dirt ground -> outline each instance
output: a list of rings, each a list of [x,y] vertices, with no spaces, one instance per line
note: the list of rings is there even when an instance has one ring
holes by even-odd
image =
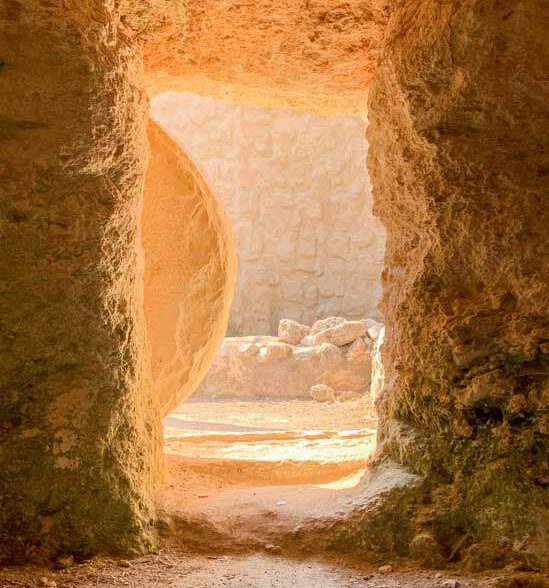
[[[170,414],[165,423],[165,435],[169,436],[173,429],[192,429],[200,428],[207,429],[209,424],[219,431],[221,426],[225,426],[227,430],[283,430],[287,431],[302,430],[347,430],[367,428],[375,428],[377,424],[370,399],[366,397],[354,401],[331,403],[321,403],[303,400],[272,401],[263,399],[254,401],[224,400],[211,400],[205,401],[191,397]]]
[[[541,576],[532,574],[514,574],[508,571],[502,571],[489,576],[469,577],[456,573],[407,569],[380,572],[378,568],[371,568],[341,560],[323,561],[308,559],[298,561],[281,557],[256,554],[236,556],[162,553],[128,560],[96,559],[76,565],[64,570],[30,567],[15,569],[0,569],[0,588],[7,588],[266,588],[547,588],[547,584]]]
[[[343,516],[367,464],[363,456],[357,460],[355,453],[373,447],[375,419],[367,399],[338,404],[322,404],[300,401],[278,402],[186,402],[165,421],[167,467],[164,482],[158,496],[160,523],[159,549],[157,553],[130,559],[97,558],[61,569],[30,567],[0,569],[0,588],[408,588],[541,588],[547,586],[538,575],[515,575],[510,571],[479,577],[467,577],[451,571],[429,571],[406,568],[396,564],[388,571],[345,559],[327,559],[322,556],[321,537],[307,536],[306,547],[300,553],[292,552],[290,539],[303,524],[326,517]]]
[[[284,401],[257,400],[253,401],[193,401],[184,403],[165,420],[165,452],[167,459],[167,479],[159,494],[158,503],[166,517],[173,519],[170,534],[178,536],[181,543],[194,548],[203,548],[211,541],[240,550],[269,548],[286,553],[290,549],[291,537],[304,525],[313,520],[343,516],[347,511],[352,492],[367,467],[367,458],[375,446],[375,420],[369,399],[329,404],[298,400]]]

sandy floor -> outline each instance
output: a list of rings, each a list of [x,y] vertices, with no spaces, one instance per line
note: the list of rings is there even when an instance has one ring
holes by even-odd
[[[203,548],[212,540],[243,549],[273,547],[286,553],[290,536],[305,523],[326,517],[341,516],[347,511],[346,504],[367,466],[367,459],[375,446],[375,419],[367,399],[327,405],[310,401],[197,401],[184,403],[165,420],[165,452],[167,456],[168,472],[167,482],[160,492],[158,501],[164,512],[174,519],[180,542],[195,548]]]
[[[353,463],[351,472],[343,477],[332,459],[323,460],[317,444],[321,442],[349,452],[352,445],[341,446],[342,439],[362,439],[375,423],[366,401],[330,405],[293,401],[288,403],[250,402],[212,403],[194,402],[183,404],[177,414],[169,416],[166,447],[168,469],[165,482],[158,497],[159,512],[165,528],[159,539],[160,553],[127,560],[104,558],[76,564],[64,570],[37,568],[0,569],[0,588],[404,588],[541,588],[547,586],[539,576],[514,576],[508,572],[477,578],[461,576],[457,573],[401,569],[382,572],[377,568],[343,559],[322,559],[319,537],[307,535],[307,547],[292,557],[283,537],[290,537],[304,522],[344,513],[347,502],[364,469]],[[322,484],[318,472],[329,473],[331,467],[337,478]],[[280,445],[269,454],[269,438]],[[211,437],[195,443],[193,436]],[[246,444],[252,453],[246,454]],[[302,478],[295,474],[301,470]]]
[[[180,429],[183,424],[190,429],[197,428],[196,422],[200,424],[198,428],[207,428],[207,424],[213,424],[218,431],[223,424],[226,430],[338,430],[360,429],[366,427],[375,429],[376,423],[370,400],[366,398],[349,402],[333,403],[319,403],[312,401],[295,400],[283,401],[240,401],[214,400],[206,402],[191,398],[179,406],[166,420],[166,433],[169,437],[172,427]]]
[[[381,573],[375,568],[369,568],[344,561],[293,560],[279,557],[256,554],[240,556],[217,556],[162,553],[130,560],[97,559],[74,566],[67,570],[59,571],[44,568],[0,569],[0,588],[35,588],[39,587],[62,588],[432,588],[544,588],[548,586],[539,575],[514,575],[508,572],[499,572],[490,576],[474,578],[448,572],[403,570]]]

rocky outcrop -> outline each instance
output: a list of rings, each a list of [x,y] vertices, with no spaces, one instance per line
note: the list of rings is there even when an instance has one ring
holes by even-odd
[[[290,319],[283,319],[279,322],[278,331],[278,340],[294,345],[299,344],[306,335],[308,335],[310,328]]]
[[[173,82],[184,85],[187,65],[195,87],[206,88],[197,71],[224,82],[230,96],[332,112],[357,112],[376,64],[387,13],[384,1],[249,2],[136,0],[8,1],[0,4],[0,190],[0,321],[0,562],[49,555],[141,550],[151,547],[152,488],[159,441],[155,399],[152,394],[142,298],[143,263],[139,230],[143,180],[147,163],[146,112],[141,75],[129,31],[121,28],[114,7],[124,4],[127,20],[143,43],[153,92]],[[458,560],[471,569],[503,566],[514,558],[522,569],[541,568],[547,555],[548,312],[547,192],[549,19],[546,0],[402,0],[390,4],[394,9],[369,97],[369,164],[375,188],[376,211],[388,229],[383,306],[388,331],[382,349],[385,381],[379,395],[379,468],[370,469],[344,517],[335,521],[311,521],[325,546],[375,558],[414,556],[430,564]],[[245,341],[240,356],[254,362],[331,362],[364,354],[367,338],[344,348],[325,342],[312,349],[276,341]],[[334,291],[302,289],[289,279],[283,297],[312,309],[321,297],[338,298],[348,285],[331,276]],[[352,231],[348,241],[326,240],[326,251],[295,255],[294,261],[368,248],[370,232]],[[282,228],[310,231],[319,215]],[[311,528],[301,528],[291,538],[311,545]],[[184,279],[216,283],[199,262],[200,273]],[[348,131],[328,148],[333,152],[348,144]],[[339,370],[324,386],[348,384]],[[272,148],[265,132],[253,155]],[[232,141],[208,140],[225,155]],[[187,359],[204,367],[208,360],[192,354],[196,338]],[[262,220],[274,218],[273,208],[267,199]],[[354,198],[337,198],[336,215]],[[181,357],[169,340],[166,357]],[[363,276],[343,269],[362,287]],[[252,185],[261,175],[256,168],[247,179]],[[331,179],[341,175],[337,165],[327,171]],[[300,271],[317,276],[316,264]],[[297,201],[288,200],[294,219]],[[257,282],[272,285],[266,273]],[[184,291],[201,292],[199,283]]]
[[[0,100],[2,111],[0,122],[0,357],[0,561],[36,558],[69,551],[77,556],[102,551],[147,550],[152,541],[152,491],[160,472],[161,432],[158,404],[165,412],[191,391],[206,370],[225,331],[235,273],[235,254],[215,198],[186,157],[160,130],[152,126],[149,137],[152,152],[148,172],[147,109],[140,58],[120,24],[110,1],[84,0],[78,3],[10,2],[0,4]]]
[[[322,340],[309,344],[307,335],[300,341],[289,344],[275,337],[259,336],[225,338],[210,370],[194,395],[202,397],[266,398],[311,398],[322,401],[349,400],[363,395],[368,392],[371,376],[370,352],[374,342],[367,336],[355,335],[354,339],[347,337],[338,341],[338,346]],[[350,326],[353,331],[355,322],[337,318],[340,327]],[[287,326],[293,322],[282,319],[279,330],[287,335]],[[309,328],[299,324],[300,332],[306,332]],[[365,334],[366,326],[362,323],[361,334]],[[323,325],[334,324],[332,320],[325,321]],[[329,328],[317,334],[328,333]]]
[[[120,27],[110,1],[82,0],[70,9],[58,2],[3,2],[0,6],[0,191],[0,503],[0,567],[7,560],[35,559],[67,551],[80,555],[101,551],[143,550],[151,539],[151,488],[157,465],[160,432],[147,369],[146,339],[142,307],[142,261],[139,242],[139,215],[147,160],[146,107],[139,60]]]
[[[549,259],[546,235],[549,218],[546,204],[548,135],[538,131],[549,127],[547,71],[549,14],[545,2],[538,0],[490,2],[401,1],[390,22],[384,53],[369,94],[369,166],[374,184],[375,210],[388,230],[382,306],[387,325],[384,346],[385,385],[378,402],[380,456],[393,458],[425,477],[430,514],[424,521],[449,557],[481,561],[474,553],[484,553],[484,566],[514,558],[533,558],[545,539],[542,521],[548,511],[542,480],[547,480],[547,381],[548,299],[546,292]]]
[[[346,112],[360,112],[364,110],[364,91],[372,76],[377,61],[389,10],[386,0],[310,0],[306,2],[270,0],[237,3],[217,0],[120,0],[124,21],[132,28],[142,44],[151,92],[178,89],[272,106],[303,108],[309,112],[317,110],[323,113]]]
[[[385,245],[384,229],[371,213],[371,191],[364,163],[367,152],[363,120],[347,117],[328,118],[284,110],[251,108],[185,94],[169,93],[152,101],[152,115],[203,171],[209,184],[229,211],[240,262],[238,280],[231,311],[229,335],[237,336],[257,334],[276,335],[279,320],[286,317],[307,325],[324,316],[336,315],[359,319],[365,316],[379,317],[377,307],[381,293],[380,279]]]
[[[354,342],[358,339],[367,336],[367,328],[365,324],[360,321],[346,321],[341,324],[325,329],[314,335],[314,341],[317,343],[329,343],[336,346],[341,347]]]

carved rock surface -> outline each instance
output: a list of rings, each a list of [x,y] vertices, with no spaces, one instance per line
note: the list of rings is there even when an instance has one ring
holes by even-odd
[[[120,0],[125,22],[133,29],[142,43],[152,92],[179,89],[246,100],[254,104],[288,106],[323,112],[358,112],[364,110],[366,88],[372,76],[378,56],[389,11],[389,4],[384,0],[309,0],[303,3],[296,0],[256,0],[252,2],[235,2],[230,0]]]
[[[279,319],[288,318],[308,325],[325,316],[338,315],[354,319],[380,316],[377,307],[381,293],[381,275],[384,251],[384,229],[371,213],[371,193],[365,165],[367,146],[364,137],[364,121],[349,117],[322,117],[285,110],[251,108],[192,95],[172,92],[155,98],[152,102],[152,115],[195,162],[216,195],[228,208],[239,258],[239,275],[231,311],[229,335],[276,335]]]
[[[531,551],[548,540],[541,521],[547,514],[546,496],[534,480],[547,479],[547,438],[541,434],[543,416],[547,406],[547,358],[542,345],[549,339],[547,281],[549,273],[547,185],[547,155],[549,151],[549,86],[547,80],[549,13],[543,0],[489,2],[400,1],[387,28],[385,48],[369,94],[369,165],[374,187],[374,211],[380,216],[388,231],[382,306],[387,325],[383,353],[386,385],[378,403],[380,454],[400,461],[435,485],[445,481],[445,491],[437,494],[432,507],[447,546],[465,532],[477,540],[496,541],[521,537]],[[522,418],[515,418],[509,401],[518,394],[526,400]],[[465,405],[459,401],[464,387],[469,389]]]
[[[192,393],[207,371],[222,340],[226,329],[236,277],[236,254],[229,221],[221,204],[202,178],[198,170],[175,142],[152,121],[149,125],[149,136],[151,155],[146,181],[142,221],[142,240],[145,257],[144,302],[147,331],[151,354],[153,384],[160,406],[161,412],[164,416],[181,401]]]
[[[146,107],[139,60],[120,28],[111,1],[80,0],[69,9],[59,2],[2,2],[0,6],[0,109],[0,358],[0,567],[6,559],[35,559],[68,551],[75,554],[142,549],[150,539],[151,491],[160,444],[160,430],[150,384],[142,306],[142,259],[139,240],[139,215],[147,160]]]

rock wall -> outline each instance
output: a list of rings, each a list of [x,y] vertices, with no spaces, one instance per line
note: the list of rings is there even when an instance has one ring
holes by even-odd
[[[366,89],[375,68],[391,3],[384,0],[256,0],[249,2],[236,2],[229,0],[120,0],[124,20],[142,43],[151,93],[176,89],[217,96],[224,93],[253,105],[289,106],[309,111],[358,113],[364,110]]]
[[[150,493],[159,433],[144,356],[145,336],[142,308],[142,264],[138,238],[139,213],[147,157],[146,134],[146,103],[142,90],[141,65],[120,29],[110,1],[82,0],[71,8],[54,2],[11,1],[0,4],[0,104],[0,293],[0,566],[6,559],[33,558],[69,551],[80,555],[101,550],[121,551],[146,547],[152,512]]]
[[[195,397],[232,398],[263,398],[280,399],[311,398],[322,401],[347,400],[354,399],[368,392],[371,379],[371,353],[380,325],[369,318],[364,321],[346,321],[341,317],[330,317],[315,323],[312,328],[314,335],[304,335],[310,328],[287,320],[281,321],[277,337],[265,336],[231,337],[225,338],[206,377],[196,390]],[[324,397],[315,397],[312,387],[319,384]],[[287,328],[288,323],[292,326],[291,330]]]
[[[379,315],[377,308],[385,241],[383,227],[371,214],[371,193],[365,166],[367,145],[363,138],[364,121],[350,117],[322,117],[285,110],[251,108],[185,94],[170,93],[156,98],[152,105],[153,116],[191,155],[229,211],[240,260],[238,283],[232,307],[229,335],[274,334],[280,318],[285,317],[309,324],[324,316],[337,315],[353,318]]]
[[[384,348],[385,386],[379,401],[380,457],[394,459],[426,477],[422,526],[430,535],[420,540],[433,552],[433,536],[446,558],[463,559],[471,568],[500,566],[513,557],[531,562],[546,551],[547,494],[543,487],[548,477],[547,463],[549,346],[547,280],[549,274],[547,182],[549,143],[549,84],[547,80],[549,13],[543,0],[459,1],[402,1],[390,20],[384,52],[369,93],[369,166],[374,183],[375,212],[383,219],[388,235],[382,308],[387,322]]]

